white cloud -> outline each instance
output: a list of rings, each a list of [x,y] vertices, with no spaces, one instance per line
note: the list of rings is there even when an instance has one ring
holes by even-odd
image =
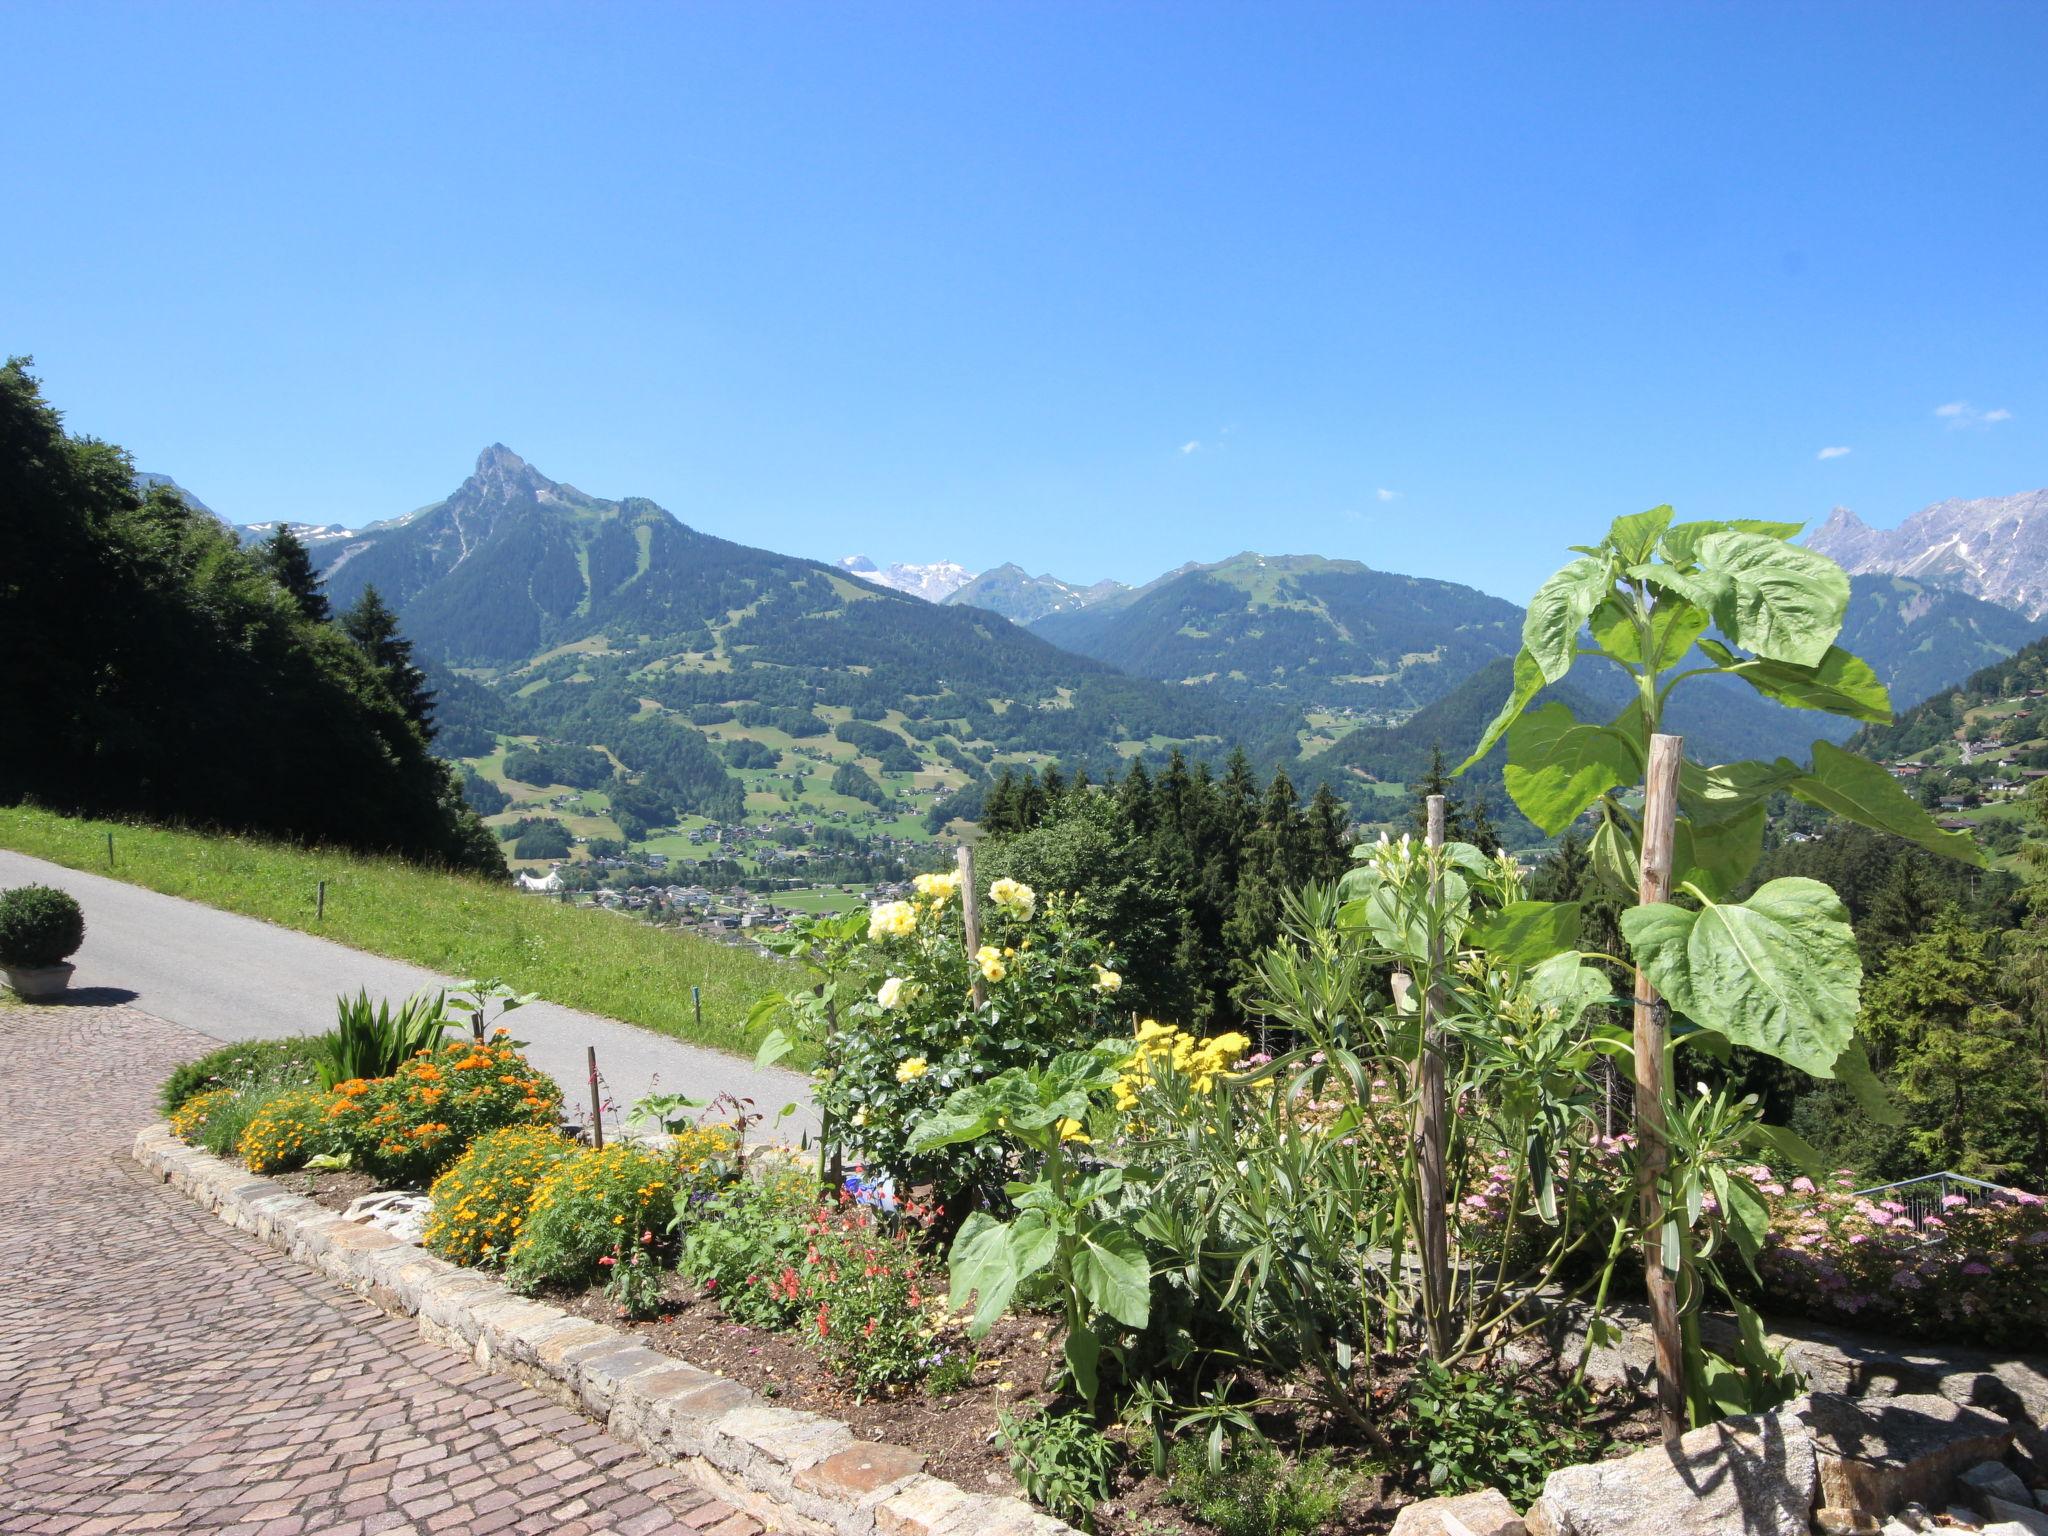
[[[1200,450],[1201,446],[1200,440],[1191,440],[1181,445],[1178,451],[1183,455],[1190,455]]]
[[[1400,493],[1384,487],[1377,489],[1375,493],[1378,500],[1383,503],[1391,502],[1399,498]]]
[[[1821,448],[1816,457],[1823,461],[1835,459],[1849,455],[1852,451],[1850,447],[1844,446],[1830,446]]]
[[[1987,426],[2012,420],[2012,412],[2007,408],[1979,409],[1965,399],[1938,405],[1932,414],[1956,428]]]

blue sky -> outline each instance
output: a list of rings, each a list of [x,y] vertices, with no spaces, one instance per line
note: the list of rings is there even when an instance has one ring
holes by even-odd
[[[2048,484],[2048,8],[2037,4],[1567,5],[382,6],[1,4],[0,347],[30,354],[73,428],[118,440],[237,520],[369,521],[445,496],[494,439],[593,494],[650,496],[702,529],[799,554],[996,563],[1131,580],[1242,549],[1325,554],[1466,581],[1517,599],[1611,515],[1670,499],[1684,514],[1818,518],[1844,502],[1881,527],[1938,498],[2009,493]]]

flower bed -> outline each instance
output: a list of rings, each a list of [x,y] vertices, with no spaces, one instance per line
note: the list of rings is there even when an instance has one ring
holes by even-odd
[[[1918,1221],[1896,1200],[1862,1198],[1852,1192],[1853,1178],[1844,1172],[1827,1185],[1796,1178],[1775,1210],[1760,1271],[1767,1303],[1810,1316],[1881,1331],[2035,1349],[2048,1337],[2048,1204],[2032,1193],[2010,1191],[1975,1205],[1955,1194]]]

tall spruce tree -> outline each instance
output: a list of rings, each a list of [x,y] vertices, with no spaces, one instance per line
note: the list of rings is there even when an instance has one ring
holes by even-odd
[[[380,672],[390,690],[412,721],[430,741],[435,731],[432,722],[434,698],[422,670],[414,663],[412,643],[402,636],[396,615],[386,604],[374,585],[367,585],[356,603],[341,616],[341,628]]]
[[[323,582],[314,568],[309,551],[287,525],[280,522],[271,535],[257,550],[258,558],[274,580],[294,599],[303,615],[311,622],[324,623],[331,619],[331,607],[323,591]]]

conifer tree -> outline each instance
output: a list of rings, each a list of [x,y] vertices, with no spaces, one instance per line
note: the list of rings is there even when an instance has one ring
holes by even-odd
[[[366,586],[357,602],[341,616],[341,627],[377,668],[403,710],[428,739],[432,738],[433,693],[427,688],[425,675],[413,660],[413,644],[402,636],[395,613],[384,602],[374,585]]]
[[[315,570],[307,546],[281,521],[258,551],[259,560],[274,580],[292,596],[304,616],[313,623],[325,623],[331,618],[331,607],[322,589],[323,581]]]

